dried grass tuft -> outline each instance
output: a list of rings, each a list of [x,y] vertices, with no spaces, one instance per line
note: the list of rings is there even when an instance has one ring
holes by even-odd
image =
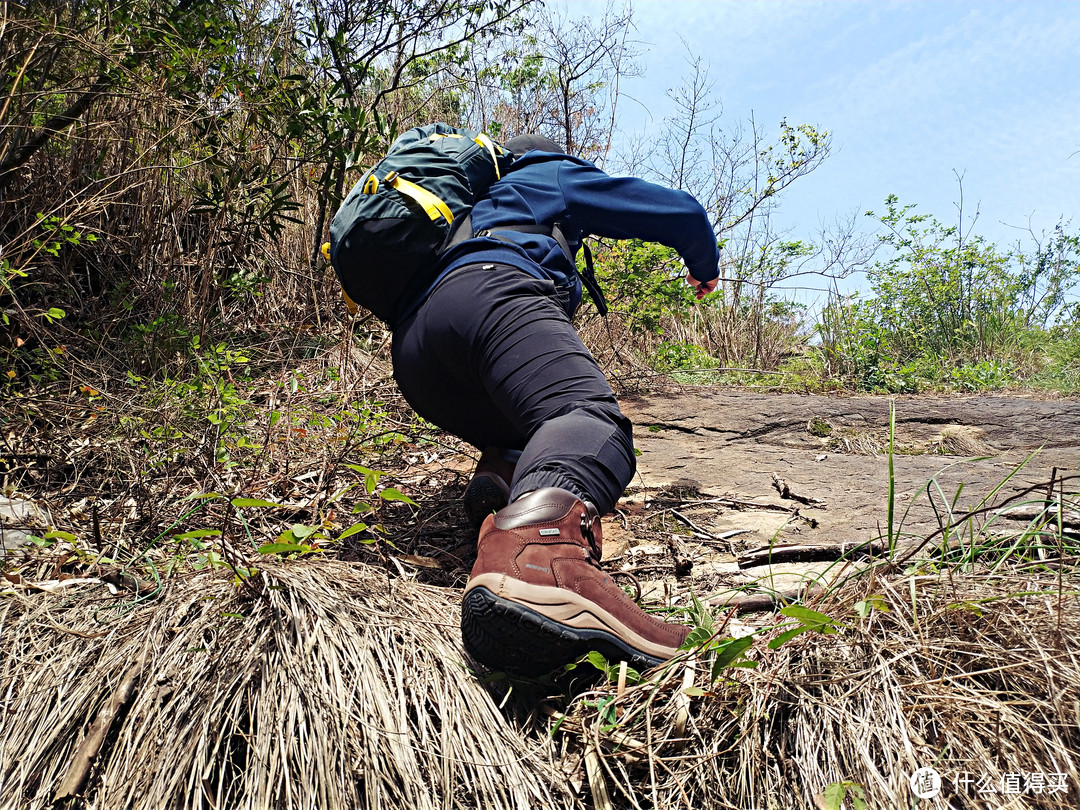
[[[997,452],[984,438],[985,432],[979,428],[962,425],[949,425],[944,427],[931,443],[929,451],[944,455],[975,456],[982,456],[993,455]]]
[[[118,616],[84,593],[6,597],[0,607],[3,702],[0,712],[0,807],[46,807],[68,771],[85,733],[142,657],[131,698],[122,705],[80,792],[87,807],[382,808],[559,807],[572,805],[544,742],[530,740],[510,727],[463,658],[458,627],[459,593],[387,577],[384,571],[366,566],[308,562],[267,564],[262,594],[237,586],[221,572],[172,583],[157,601]]]
[[[765,642],[779,633],[771,630],[755,641],[756,669],[729,669],[717,684],[709,684],[705,662],[696,661],[693,697],[687,697],[686,663],[673,664],[660,679],[622,692],[613,685],[581,702],[565,726],[578,729],[586,745],[601,745],[607,785],[615,805],[639,808],[824,808],[826,787],[845,782],[861,792],[870,808],[919,806],[935,810],[995,807],[1076,808],[1080,786],[1080,611],[1075,586],[1060,593],[1056,574],[993,574],[935,574],[849,583],[811,606],[846,625],[838,634],[806,633],[771,651]],[[912,772],[933,766],[943,778],[942,792],[934,799],[916,800],[908,785]],[[852,606],[867,599],[878,605],[868,618],[858,618]],[[980,787],[995,786],[992,805]],[[849,796],[843,807],[857,807]]]
[[[0,706],[0,807],[45,808],[77,764],[79,750],[110,703],[119,711],[78,793],[85,807],[418,808],[821,808],[830,785],[848,785],[872,808],[911,807],[910,774],[932,765],[944,779],[940,796],[917,803],[929,810],[1006,807],[1009,780],[1023,791],[1009,806],[1050,810],[1076,807],[1080,773],[1080,607],[1076,586],[1077,560],[998,563],[996,570],[872,573],[826,592],[809,606],[839,623],[836,634],[807,632],[771,651],[767,645],[789,620],[765,626],[750,652],[757,669],[728,669],[713,683],[701,654],[674,662],[638,686],[603,685],[576,697],[565,714],[552,708],[551,739],[509,723],[462,658],[458,630],[458,592],[389,578],[381,569],[322,561],[267,564],[263,593],[255,593],[216,573],[174,583],[154,603],[116,616],[86,594],[10,596],[0,603],[2,702]],[[989,784],[999,792],[991,806],[979,789]],[[1060,578],[1053,564],[1067,564],[1070,574]]]
[[[888,444],[887,440],[883,441],[880,437],[864,432],[852,431],[840,433],[834,433],[829,437],[828,447],[835,452],[853,455],[861,455],[878,456],[887,449]]]

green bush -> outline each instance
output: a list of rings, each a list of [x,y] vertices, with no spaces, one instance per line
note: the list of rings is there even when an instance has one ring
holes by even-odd
[[[891,195],[879,220],[886,230],[880,241],[892,253],[868,270],[871,297],[832,298],[823,310],[818,327],[818,364],[824,377],[837,378],[857,390],[912,393],[930,386],[972,391],[1006,388],[1041,374],[1044,380],[1056,374],[1064,386],[1077,362],[1080,333],[1077,305],[1066,300],[1080,280],[1080,240],[1059,226],[1030,250],[1005,252],[977,237],[943,225],[931,216],[914,213],[912,205],[902,206]]]

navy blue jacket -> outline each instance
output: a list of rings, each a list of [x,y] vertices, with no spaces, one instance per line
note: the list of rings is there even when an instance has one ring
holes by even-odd
[[[584,159],[532,150],[516,160],[510,172],[491,186],[488,194],[474,205],[471,215],[474,234],[508,225],[551,225],[558,222],[575,256],[584,235],[655,242],[677,250],[691,275],[700,282],[718,277],[718,244],[706,211],[690,194],[631,177],[612,177]],[[471,263],[510,264],[536,277],[554,281],[571,316],[582,298],[582,285],[576,269],[552,236],[501,230],[496,236],[480,236],[460,242],[442,255],[438,277],[410,310],[414,311],[435,286],[454,269]]]

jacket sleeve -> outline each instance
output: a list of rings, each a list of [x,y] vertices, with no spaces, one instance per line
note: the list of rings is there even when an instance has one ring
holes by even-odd
[[[570,216],[570,224],[588,234],[619,239],[639,239],[664,245],[678,251],[691,275],[699,281],[709,281],[717,277],[719,256],[716,238],[706,211],[690,194],[631,177],[614,177],[590,164],[565,161],[561,164],[558,177],[566,211]]]

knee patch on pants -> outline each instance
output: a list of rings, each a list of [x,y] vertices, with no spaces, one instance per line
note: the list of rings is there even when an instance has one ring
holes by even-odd
[[[512,498],[525,492],[547,486],[561,487],[595,504],[602,514],[610,512],[632,478],[636,468],[631,424],[614,403],[588,403],[545,422],[530,439],[519,461],[517,478]]]

